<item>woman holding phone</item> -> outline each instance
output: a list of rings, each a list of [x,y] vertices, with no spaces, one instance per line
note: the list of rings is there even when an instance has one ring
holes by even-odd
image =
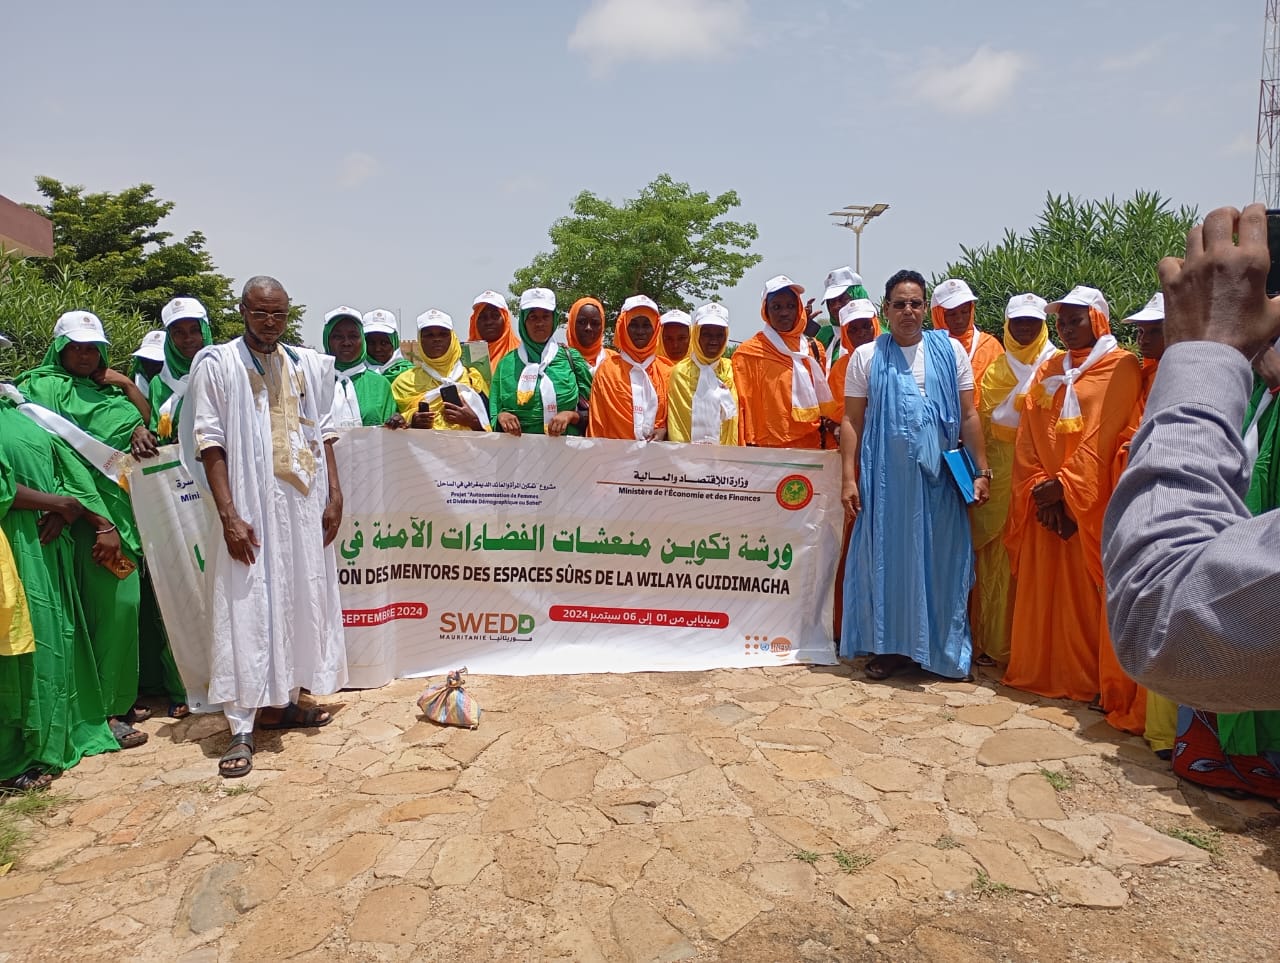
[[[461,364],[461,346],[454,331],[452,318],[442,310],[430,309],[417,318],[419,337],[418,349],[414,354],[413,367],[399,375],[392,384],[392,393],[397,407],[412,428],[485,431],[491,430],[483,375]]]

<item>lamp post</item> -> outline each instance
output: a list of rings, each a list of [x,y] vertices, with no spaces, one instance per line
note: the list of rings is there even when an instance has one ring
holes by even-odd
[[[860,258],[860,244],[862,231],[872,219],[882,214],[889,208],[888,204],[879,203],[872,205],[849,205],[838,211],[830,212],[829,216],[842,218],[834,224],[852,230],[855,234],[855,270],[861,275]]]

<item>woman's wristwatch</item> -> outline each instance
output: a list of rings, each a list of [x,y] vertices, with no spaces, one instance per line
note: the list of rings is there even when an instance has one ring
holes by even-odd
[[[976,471],[976,477],[980,478],[984,478],[989,480],[993,480],[993,469],[987,468]]]

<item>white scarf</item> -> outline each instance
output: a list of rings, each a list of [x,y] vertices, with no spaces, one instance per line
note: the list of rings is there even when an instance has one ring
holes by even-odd
[[[640,441],[647,441],[654,436],[659,403],[658,394],[648,374],[648,369],[652,364],[656,356],[652,355],[643,362],[637,361],[625,352],[619,351],[620,357],[630,365],[629,376],[631,390],[634,439]]]
[[[1114,336],[1108,334],[1099,338],[1086,358],[1078,367],[1071,367],[1071,354],[1069,350],[1063,355],[1063,374],[1045,377],[1041,383],[1045,394],[1044,407],[1048,406],[1055,395],[1058,387],[1065,385],[1066,389],[1061,410],[1058,417],[1059,423],[1081,418],[1081,414],[1077,395],[1074,386],[1075,382],[1088,370],[1106,355],[1117,348],[1117,342]]]
[[[461,400],[478,418],[482,429],[489,430],[490,423],[488,411],[481,396],[465,380],[465,369],[461,362],[456,362],[452,370],[447,375],[432,367],[426,358],[414,361],[421,369],[440,384],[423,396],[423,400],[431,402],[440,397],[440,388],[446,385],[453,385],[457,387]],[[552,393],[552,402],[554,406],[554,387]]]
[[[1058,350],[1052,343],[1046,342],[1039,355],[1031,365],[1024,365],[1007,351],[1003,357],[1017,380],[1017,385],[993,411],[991,417],[993,422],[1014,430],[1019,426],[1022,409],[1019,399],[1024,398],[1039,367]]]
[[[558,413],[555,386],[543,373],[556,356],[559,349],[558,343],[549,339],[543,348],[538,362],[532,362],[526,345],[522,342],[517,349],[518,355],[524,365],[517,383],[517,403],[523,405],[531,399],[535,388],[541,393],[544,429]]]
[[[398,347],[384,364],[370,364],[368,368],[380,374],[384,374],[393,365],[400,361],[406,360]]]
[[[798,351],[792,352],[772,326],[766,325],[763,330],[767,340],[777,351],[792,358],[792,415],[799,420],[816,421],[819,416],[820,405],[832,402],[830,389],[819,362],[809,351],[809,339],[801,335]],[[813,412],[811,417],[800,417],[796,412]]]
[[[157,426],[165,417],[171,425],[173,414],[179,404],[184,398],[189,386],[190,368],[188,374],[178,378],[173,375],[166,359],[159,375],[162,382],[171,389],[171,394],[162,405],[160,410],[157,414]]]
[[[128,453],[117,450],[90,435],[61,414],[27,400],[15,386],[7,383],[0,383],[0,393],[15,403],[20,411],[41,427],[64,440],[104,475],[117,484],[121,484],[121,476]]]
[[[369,369],[366,363],[361,362],[343,371],[335,371],[335,391],[331,411],[335,428],[342,429],[362,427],[363,421],[353,379]]]
[[[136,386],[145,398],[149,395],[149,389],[150,379],[140,371],[135,374],[133,380]]]
[[[716,372],[719,359],[709,364],[702,363],[692,352],[690,356],[700,372],[692,401],[690,442],[719,444],[723,424],[737,416],[738,410],[731,391],[720,379]]]

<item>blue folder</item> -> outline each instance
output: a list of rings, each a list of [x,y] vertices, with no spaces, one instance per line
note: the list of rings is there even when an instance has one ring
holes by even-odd
[[[943,456],[946,466],[952,477],[962,498],[966,504],[972,504],[975,500],[974,483],[978,475],[977,467],[966,449],[960,447],[954,450],[944,451]]]

